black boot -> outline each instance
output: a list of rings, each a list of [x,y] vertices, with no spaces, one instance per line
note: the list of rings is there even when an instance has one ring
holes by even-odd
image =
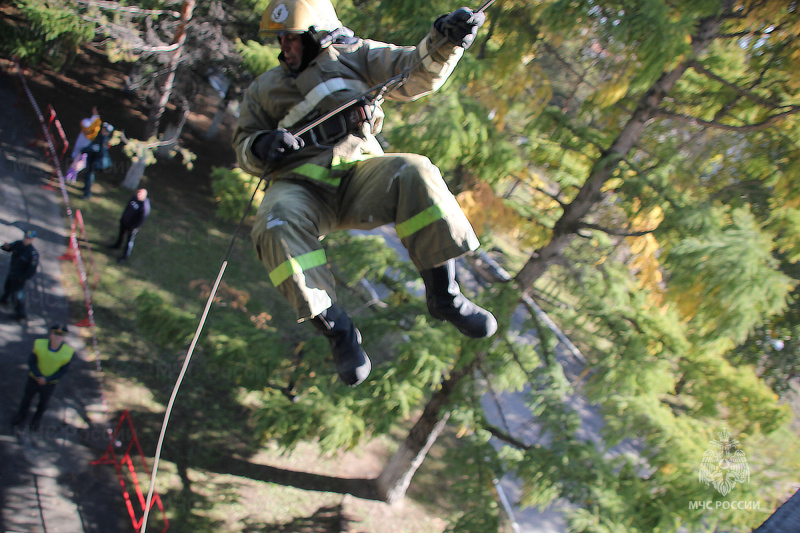
[[[369,375],[371,368],[371,363],[361,344],[361,334],[354,326],[346,312],[337,305],[333,305],[317,316],[311,319],[311,323],[327,337],[330,343],[334,359],[340,379],[349,386],[355,386],[363,382]]]
[[[426,288],[426,298],[428,310],[433,318],[451,323],[463,334],[472,338],[484,338],[492,336],[497,331],[497,321],[491,313],[473,303],[462,294],[456,279],[455,266],[455,261],[451,259],[442,265],[420,272]]]

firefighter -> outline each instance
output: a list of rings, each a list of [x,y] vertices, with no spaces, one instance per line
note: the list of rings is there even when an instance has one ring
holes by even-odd
[[[473,338],[491,337],[498,327],[494,315],[465,298],[456,282],[455,258],[479,247],[477,236],[453,195],[449,191],[438,169],[424,156],[413,154],[384,154],[375,136],[381,129],[383,113],[379,101],[361,100],[298,137],[292,133],[408,69],[407,81],[384,97],[399,102],[410,102],[441,88],[485,20],[483,13],[463,8],[437,18],[429,34],[416,46],[399,46],[358,38],[340,22],[329,0],[271,0],[262,18],[260,35],[279,38],[281,64],[258,77],[246,91],[232,140],[241,169],[260,177],[266,168],[273,172],[273,180],[259,209],[251,236],[272,282],[296,309],[298,321],[309,321],[329,339],[340,379],[351,387],[363,382],[372,366],[361,344],[361,336],[344,310],[336,302],[333,279],[320,238],[329,232],[346,229],[372,229],[392,222],[426,286],[426,303],[432,317],[452,323],[461,333]]]

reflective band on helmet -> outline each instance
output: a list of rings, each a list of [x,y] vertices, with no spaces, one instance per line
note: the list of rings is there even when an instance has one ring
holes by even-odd
[[[398,237],[402,239],[409,236],[418,231],[444,217],[446,213],[446,208],[441,203],[430,207],[421,212],[409,219],[395,226]]]
[[[301,273],[309,269],[325,265],[327,261],[326,255],[324,249],[320,249],[294,258],[290,258],[275,269],[269,273],[270,280],[276,287],[293,275]]]

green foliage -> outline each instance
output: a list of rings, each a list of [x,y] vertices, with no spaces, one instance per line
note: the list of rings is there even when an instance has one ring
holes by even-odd
[[[751,212],[745,208],[731,210],[721,208],[698,213],[685,219],[685,233],[690,234],[669,249],[663,262],[672,273],[668,281],[669,286],[685,317],[692,319],[696,337],[710,341],[727,339],[736,344],[741,343],[758,323],[764,318],[782,311],[794,282],[778,269],[778,263],[772,253],[772,241],[759,226]]]
[[[0,22],[0,50],[10,56],[16,56],[25,63],[35,65],[45,61],[56,68],[60,68],[76,54],[80,46],[91,41],[94,36],[94,25],[83,20],[72,4],[63,0],[17,0],[15,4],[25,21],[4,20]]]
[[[196,325],[197,318],[191,313],[176,308],[168,303],[158,294],[145,290],[136,297],[138,325],[152,338],[161,345],[172,349],[176,349],[186,346],[190,340]]]
[[[217,216],[226,221],[238,221],[242,216],[253,194],[254,187],[258,182],[258,178],[242,171],[239,167],[231,169],[219,167],[213,167],[211,171],[212,188],[217,202]],[[264,191],[260,188],[255,194],[253,201],[253,207],[257,208],[264,196]]]
[[[362,278],[389,287],[388,308],[363,307],[361,298],[348,303],[375,364],[372,379],[356,390],[338,384],[326,340],[306,327],[269,322],[257,330],[243,313],[226,310],[213,316],[202,349],[207,362],[223,369],[256,407],[253,433],[290,449],[302,441],[317,439],[328,452],[351,448],[370,435],[387,432],[411,418],[452,370],[481,355],[480,372],[495,391],[523,391],[541,438],[535,445],[493,453],[479,399],[485,392],[481,382],[471,380],[451,395],[452,420],[467,437],[449,459],[464,469],[457,489],[465,503],[451,531],[496,531],[500,515],[489,482],[499,471],[514,471],[524,483],[523,503],[545,505],[564,497],[577,507],[568,520],[576,532],[640,532],[752,527],[760,517],[745,513],[711,514],[687,509],[690,500],[707,501],[711,493],[697,481],[697,466],[708,440],[725,424],[742,438],[745,447],[765,450],[752,484],[738,489],[735,498],[778,502],[778,488],[796,473],[780,463],[782,453],[796,458],[797,444],[783,436],[787,412],[772,390],[797,372],[798,318],[795,311],[793,262],[800,256],[797,118],[798,90],[796,6],[790,14],[782,2],[744,3],[715,30],[727,36],[703,50],[693,48],[698,23],[721,13],[718,0],[666,2],[655,0],[505,2],[492,6],[486,26],[442,91],[407,106],[388,105],[386,136],[393,151],[422,152],[442,167],[455,188],[470,187],[478,180],[525,188],[505,201],[518,213],[551,229],[570,205],[594,168],[611,161],[612,177],[588,195],[589,213],[581,222],[612,230],[607,233],[577,224],[571,229],[588,238],[565,247],[557,271],[549,273],[551,313],[587,355],[588,366],[575,391],[558,362],[554,337],[534,319],[527,326],[539,332],[539,341],[520,347],[505,336],[518,296],[512,286],[492,293],[489,306],[503,319],[496,343],[464,341],[447,325],[429,323],[423,303],[404,286],[416,276],[408,265],[401,265],[378,239],[336,235],[325,240],[345,300],[360,292]],[[444,2],[363,0],[336,3],[340,18],[362,36],[412,46],[426,34],[436,16],[454,8]],[[140,326],[167,346],[180,347],[195,326],[191,315],[149,295],[141,296]],[[215,169],[212,177],[222,219],[238,219],[255,182],[233,170]],[[586,439],[578,413],[568,404],[576,393],[587,394],[606,422],[594,441]],[[237,45],[249,72],[256,75],[276,65],[276,49],[245,40]],[[670,70],[689,58],[696,60],[666,97],[640,102],[640,97]],[[654,229],[648,236],[651,283],[642,283],[639,242],[617,234]],[[628,153],[607,155],[622,134],[636,136]],[[299,401],[292,403],[278,389],[296,377]],[[535,257],[539,246],[518,240],[510,244]],[[701,130],[700,125],[721,127],[718,133]],[[236,9],[249,9],[253,2],[239,2]]]
[[[468,438],[459,439],[459,445],[448,450],[448,461],[452,470],[449,474],[455,481],[451,493],[460,510],[446,528],[444,533],[481,533],[499,530],[501,510],[496,491],[493,484],[500,466],[493,458],[496,454],[485,435],[478,434]]]
[[[251,75],[257,76],[277,66],[279,62],[277,58],[279,50],[274,44],[268,45],[260,44],[259,42],[251,40],[245,43],[237,39],[236,43],[236,47],[243,60],[243,65]]]
[[[625,267],[608,265],[598,270],[587,267],[576,273],[577,279],[560,280],[559,288],[581,297],[568,309],[552,310],[562,324],[571,324],[571,339],[583,346],[592,359],[585,389],[589,399],[600,406],[606,423],[602,431],[602,447],[624,445],[634,439],[637,456],[608,459],[591,458],[595,452],[570,438],[577,426],[558,435],[554,442],[528,452],[516,467],[534,477],[528,494],[529,503],[546,504],[556,497],[565,497],[580,506],[568,519],[576,531],[673,531],[681,526],[693,530],[713,518],[722,526],[753,528],[761,517],[754,513],[707,513],[688,509],[688,502],[708,500],[710,496],[697,481],[697,468],[708,439],[723,426],[731,427],[748,449],[754,449],[765,435],[781,429],[787,420],[788,411],[756,375],[750,366],[733,366],[718,352],[693,344],[687,337],[680,315],[673,307],[659,302],[658,296],[636,288]],[[762,486],[737,487],[736,500],[771,498],[772,484],[765,481]],[[545,409],[539,409],[541,420],[546,420],[559,409],[553,400]],[[571,471],[590,468],[598,478],[590,481]],[[579,323],[573,322],[575,309],[581,309]],[[624,529],[613,529],[624,523]]]
[[[408,106],[412,109],[417,107],[418,111],[413,117],[407,117],[400,121],[395,117],[385,131],[385,135],[395,151],[409,151],[425,154],[447,174],[458,168],[462,173],[464,168],[472,169],[476,176],[490,183],[495,182],[501,177],[519,172],[523,165],[512,144],[500,135],[488,119],[489,111],[477,102],[463,100],[455,90],[444,90],[425,100],[425,106]]]
[[[354,287],[365,279],[381,280],[392,277],[398,282],[408,281],[417,278],[399,258],[395,250],[388,246],[382,237],[374,235],[355,235],[348,232],[335,232],[325,237],[324,242],[327,248],[327,255],[329,263],[336,266],[337,278],[348,287]],[[389,276],[388,268],[394,276]]]
[[[792,383],[800,374],[800,317],[798,317],[800,297],[796,288],[791,295],[789,308],[786,312],[758,326],[745,343],[733,350],[728,357],[734,365],[751,365],[760,377],[779,395],[791,390]]]

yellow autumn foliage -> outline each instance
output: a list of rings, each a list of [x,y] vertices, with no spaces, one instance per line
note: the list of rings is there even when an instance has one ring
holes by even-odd
[[[592,98],[592,102],[600,108],[606,108],[611,106],[623,98],[627,94],[629,86],[629,79],[625,77],[621,77],[620,79],[613,83],[605,85],[595,92],[594,96]]]
[[[650,289],[650,293],[654,295],[661,294],[661,284],[663,279],[658,258],[660,246],[652,232],[639,237],[630,237],[626,238],[632,257],[628,266],[630,271],[636,276],[641,287]],[[652,230],[658,227],[664,217],[663,212],[659,206],[655,206],[648,210],[640,210],[631,222],[631,231],[635,232]],[[656,303],[660,303],[661,299],[659,296]]]
[[[457,198],[464,212],[479,235],[489,233],[507,236],[521,243],[522,247],[535,248],[546,243],[550,233],[538,225],[519,215],[517,211],[507,205],[502,198],[497,197],[490,185],[482,182],[471,189],[458,194]]]

